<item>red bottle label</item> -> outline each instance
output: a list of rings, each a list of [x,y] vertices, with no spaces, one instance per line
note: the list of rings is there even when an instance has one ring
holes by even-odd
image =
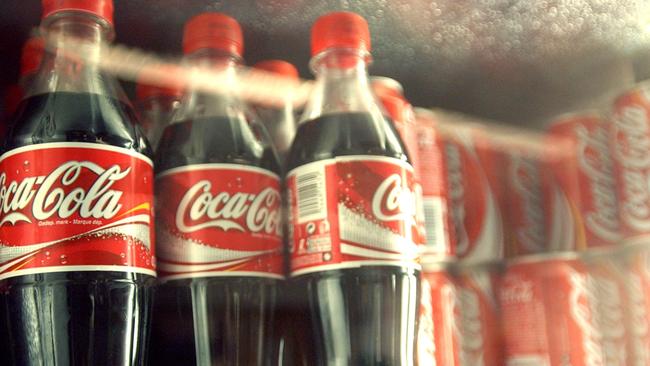
[[[70,271],[111,271],[136,272],[155,275],[154,241],[152,226],[153,175],[151,161],[144,155],[118,147],[86,143],[46,143],[14,149],[4,154],[0,159],[0,279],[27,274]]]
[[[386,265],[418,267],[417,247],[419,239],[416,215],[415,181],[412,168],[409,164],[394,158],[365,156],[349,156],[314,162],[292,170],[287,177],[288,198],[291,211],[290,216],[291,271],[293,276],[318,271],[374,265]]]
[[[158,234],[158,263],[160,276],[165,279],[211,276],[247,276],[283,278],[283,262],[281,224],[281,202],[279,177],[271,172],[260,168],[231,164],[202,164],[181,167],[164,171],[156,177]]]

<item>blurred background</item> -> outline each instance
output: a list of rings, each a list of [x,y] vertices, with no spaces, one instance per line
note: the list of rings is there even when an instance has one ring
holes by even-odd
[[[369,21],[373,42],[372,74],[393,77],[404,85],[406,96],[414,105],[448,109],[520,126],[542,128],[548,119],[565,112],[604,106],[611,97],[636,81],[650,77],[650,2],[642,0],[448,0],[426,1],[422,0],[330,1],[282,0],[119,0],[115,2],[116,42],[165,55],[179,55],[181,50],[182,25],[192,16],[206,10],[222,11],[235,17],[243,27],[246,44],[245,56],[248,64],[270,58],[282,58],[296,64],[303,78],[309,78],[309,28],[315,19],[327,11],[344,9],[358,12]],[[0,89],[15,82],[21,46],[32,28],[38,24],[40,15],[40,0],[2,0],[0,4]]]

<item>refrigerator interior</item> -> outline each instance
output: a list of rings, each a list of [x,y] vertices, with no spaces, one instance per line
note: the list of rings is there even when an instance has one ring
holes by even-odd
[[[242,25],[245,38],[245,58],[248,65],[269,57],[285,59],[297,66],[303,78],[312,77],[308,68],[309,50],[309,28],[318,16],[332,10],[349,10],[357,12],[368,20],[372,36],[374,61],[370,70],[372,74],[393,77],[404,85],[406,96],[416,106],[443,108],[520,126],[540,127],[554,115],[600,105],[623,88],[650,75],[650,3],[639,0],[518,1],[514,0],[458,1],[383,0],[371,1],[241,0],[131,0],[115,2],[116,42],[164,55],[178,56],[181,51],[182,26],[191,16],[206,10],[221,11],[234,16]],[[28,34],[39,22],[40,0],[7,0],[0,3],[0,87],[15,83],[20,49]]]

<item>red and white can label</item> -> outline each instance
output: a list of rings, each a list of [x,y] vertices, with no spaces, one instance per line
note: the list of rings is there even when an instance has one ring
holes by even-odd
[[[619,258],[606,255],[592,261],[589,265],[590,282],[595,296],[594,316],[600,333],[603,353],[603,360],[606,366],[615,366],[634,365],[633,358],[628,349],[628,345],[632,342],[633,337],[629,334],[631,329],[626,329],[626,309],[631,307],[627,301],[626,284],[627,280],[624,264]]]
[[[0,279],[35,273],[76,271],[112,271],[137,272],[155,276],[154,242],[152,226],[153,177],[152,162],[144,155],[118,147],[87,143],[45,143],[14,149],[4,154],[0,159]]]
[[[434,122],[423,117],[417,121],[416,126],[419,162],[416,170],[419,174],[422,188],[422,206],[425,225],[426,245],[423,251],[423,262],[426,257],[431,257],[435,260],[453,256],[452,241],[448,215],[447,177],[444,156],[444,147]]]
[[[503,365],[503,341],[500,326],[501,317],[497,299],[497,292],[499,288],[499,274],[495,268],[485,268],[475,267],[461,272],[456,281],[456,297],[454,313],[455,321],[455,333],[458,344],[458,357],[461,365],[474,365],[478,366]]]
[[[377,265],[412,266],[419,269],[417,251],[418,231],[416,217],[415,181],[411,165],[395,158],[367,156],[346,156],[309,163],[293,170],[288,174],[287,183],[291,225],[290,230],[291,270],[294,276],[312,272],[335,269]]]
[[[542,177],[541,173],[542,165],[539,156],[529,156],[523,151],[516,149],[511,149],[507,162],[506,175],[506,184],[510,191],[508,198],[509,205],[508,210],[509,217],[508,222],[511,232],[509,236],[510,243],[509,248],[510,255],[524,255],[541,253],[549,251],[547,234],[546,218],[544,212]]]
[[[632,252],[630,256],[626,260],[625,280],[626,300],[628,306],[626,310],[627,320],[626,324],[630,337],[629,351],[631,359],[629,365],[639,366],[644,365],[650,365],[650,260],[649,253],[645,250],[637,252]]]
[[[475,262],[497,260],[504,257],[504,239],[501,210],[501,198],[498,192],[500,186],[492,175],[498,175],[500,167],[496,154],[492,154],[485,136],[478,130],[456,130],[453,135],[445,138],[444,145],[450,212],[454,229],[454,236],[453,251],[456,257]]]
[[[433,270],[428,269],[424,263],[421,284],[421,296],[418,335],[418,360],[420,365],[445,366],[456,366],[461,365],[459,358],[459,342],[455,315],[457,295],[454,279],[446,268],[437,268]]]
[[[647,183],[650,179],[650,90],[646,84],[625,93],[616,99],[613,107],[609,133],[611,141],[611,149],[617,181],[621,228],[624,239],[628,239],[650,235],[650,187]]]
[[[234,164],[199,164],[170,169],[158,174],[156,178],[158,255],[159,276],[166,280],[182,278],[213,276],[248,276],[278,278],[283,278],[280,179],[274,172],[259,168]]]
[[[575,155],[564,150],[557,157],[560,163],[564,162],[565,175],[571,169],[576,175],[578,187],[575,201],[578,201],[586,235],[585,242],[588,247],[606,246],[618,244],[621,240],[619,215],[615,176],[612,157],[610,153],[608,127],[598,114],[583,113],[564,117],[554,122],[549,129],[549,134],[552,139],[550,146],[558,146],[561,139],[565,139],[563,145],[575,150]],[[577,162],[572,170],[566,162],[569,158],[574,158]],[[562,169],[556,164],[547,168],[556,168]],[[568,221],[563,217],[558,217],[562,221]]]
[[[595,293],[586,269],[582,263],[572,259],[550,258],[516,263],[510,266],[503,277],[499,293],[503,328],[506,365],[565,365],[569,360],[571,365],[582,366],[605,365],[602,347],[602,337],[598,327],[595,311],[596,300]]]

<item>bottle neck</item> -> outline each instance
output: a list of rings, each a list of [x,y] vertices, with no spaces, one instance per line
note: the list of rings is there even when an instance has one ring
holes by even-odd
[[[200,118],[219,117],[244,118],[244,114],[245,108],[239,99],[237,94],[238,80],[237,73],[241,60],[238,56],[222,51],[210,49],[201,49],[185,57],[185,62],[201,71],[208,70],[220,73],[221,77],[219,81],[228,85],[228,87],[224,88],[227,92],[221,93],[206,93],[199,90],[193,84],[188,85],[188,91],[183,98],[178,111],[175,115],[173,122],[180,122]]]
[[[88,14],[73,12],[64,12],[55,14],[45,19],[41,26],[46,37],[46,43],[45,52],[38,72],[28,94],[31,95],[44,93],[59,92],[93,93],[103,95],[108,95],[123,98],[123,93],[113,78],[108,78],[101,74],[96,61],[100,56],[102,44],[112,38],[112,28],[107,24],[102,24],[98,18]]]
[[[367,66],[370,57],[367,52],[356,49],[329,49],[315,56],[310,63],[316,78],[313,92],[300,121],[311,120],[326,114],[351,112],[356,113],[369,113],[374,115],[381,116],[381,111],[371,90],[367,70]]]

